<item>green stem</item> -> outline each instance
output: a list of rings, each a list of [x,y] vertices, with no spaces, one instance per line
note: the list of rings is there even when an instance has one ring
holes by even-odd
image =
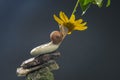
[[[76,11],[80,0],[77,0],[77,2],[73,10],[72,14],[75,14]]]

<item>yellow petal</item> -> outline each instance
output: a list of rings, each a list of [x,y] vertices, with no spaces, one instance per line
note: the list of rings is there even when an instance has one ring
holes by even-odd
[[[75,23],[79,23],[79,24],[83,22],[83,20],[81,19],[79,19],[75,21]]]
[[[62,21],[67,22],[68,22],[68,18],[65,14],[65,13],[61,11],[59,15]]]
[[[80,25],[84,26],[88,23],[86,22],[85,22]]]
[[[70,34],[69,35],[73,32],[69,32],[66,34]]]
[[[63,21],[60,19],[54,14],[53,16],[56,22],[61,25],[62,23],[63,25]]]
[[[74,28],[74,30],[78,30],[81,31],[87,29],[87,26],[78,26]]]
[[[75,15],[73,14],[72,14],[69,21],[73,23],[74,23],[75,19]]]

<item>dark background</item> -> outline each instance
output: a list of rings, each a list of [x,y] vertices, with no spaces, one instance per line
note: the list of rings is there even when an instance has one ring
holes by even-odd
[[[120,56],[120,22],[119,1],[117,0],[111,0],[111,6],[108,8],[105,7],[105,5],[100,9],[94,5],[90,7],[86,13],[82,18],[86,21],[88,22],[88,28],[87,30],[82,32],[76,31],[74,31],[72,35],[67,36],[62,44],[59,49],[60,50],[62,56],[56,61],[60,64],[60,69],[56,71],[54,71],[55,76],[55,80],[120,80],[120,64],[119,60]],[[58,26],[56,22],[55,22],[53,18],[53,14],[58,14],[61,10],[65,12],[68,16],[70,16],[77,0],[0,0],[0,80],[24,80],[24,77],[17,77],[16,73],[16,69],[22,62],[23,61],[31,57],[32,57],[29,53],[31,49],[41,44],[46,43],[49,41],[49,36],[50,32],[54,30],[58,30]],[[77,13],[76,12],[77,18],[81,17],[81,10],[79,6]]]

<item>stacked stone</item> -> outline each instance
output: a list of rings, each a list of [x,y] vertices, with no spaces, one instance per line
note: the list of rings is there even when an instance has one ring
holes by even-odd
[[[48,54],[43,54],[33,58],[31,58],[25,61],[21,64],[20,68],[17,69],[17,72],[18,76],[26,76],[26,79],[29,80],[54,80],[53,73],[51,71],[59,69],[59,67],[55,60],[60,56],[60,53],[56,51],[55,52],[47,53]]]

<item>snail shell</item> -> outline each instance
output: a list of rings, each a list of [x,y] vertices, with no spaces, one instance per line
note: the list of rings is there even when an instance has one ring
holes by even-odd
[[[63,40],[63,36],[61,32],[57,31],[53,31],[50,35],[50,38],[53,43],[54,44],[58,44]]]

